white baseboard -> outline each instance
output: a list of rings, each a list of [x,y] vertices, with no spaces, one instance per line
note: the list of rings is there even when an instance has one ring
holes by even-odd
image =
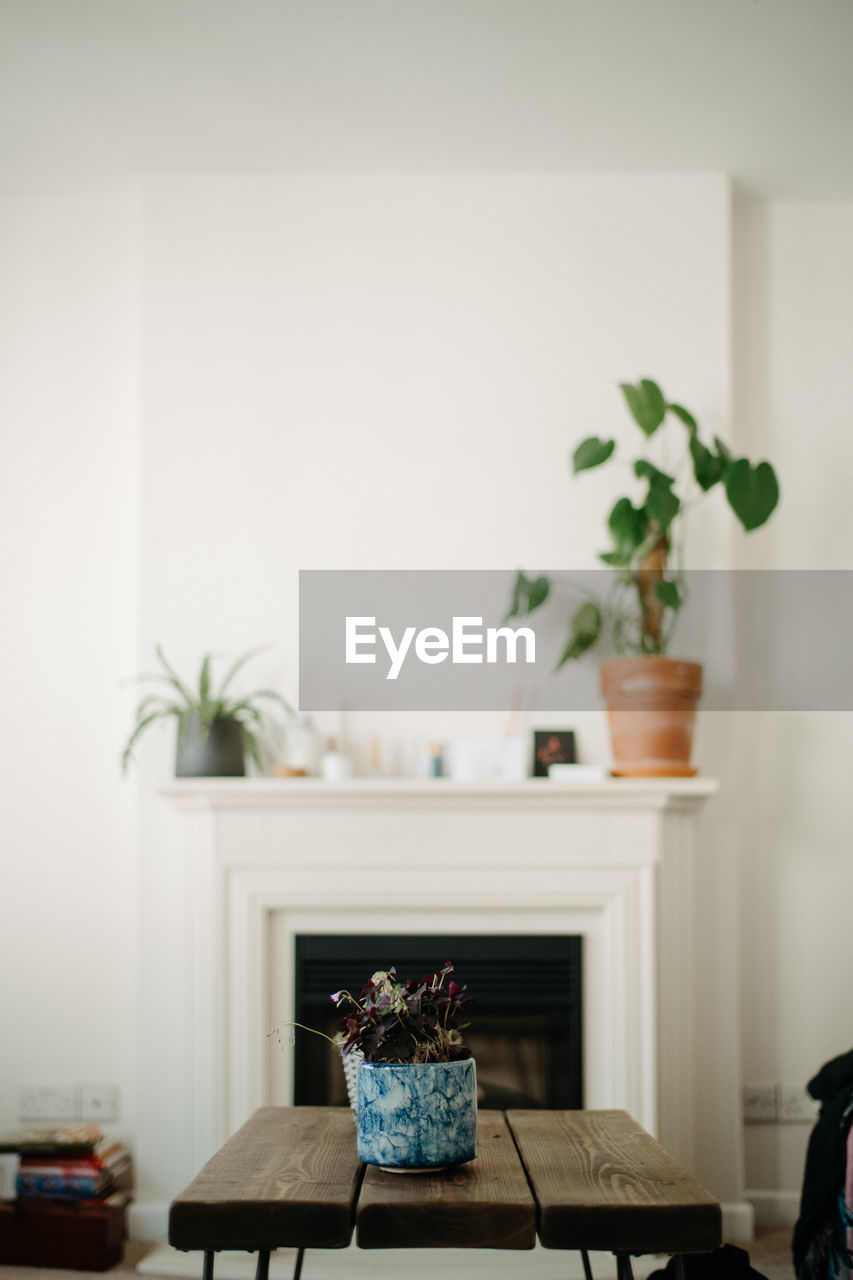
[[[756,1227],[761,1228],[793,1227],[799,1215],[800,1195],[799,1191],[757,1190],[747,1189],[744,1194],[754,1207]]]
[[[128,1211],[128,1233],[132,1240],[150,1243],[166,1240],[168,1232],[168,1216],[169,1206],[167,1202],[150,1202],[135,1202],[130,1205]]]

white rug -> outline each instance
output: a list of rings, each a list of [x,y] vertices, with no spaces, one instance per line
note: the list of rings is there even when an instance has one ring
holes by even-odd
[[[443,1280],[541,1280],[584,1280],[580,1254],[536,1248],[531,1251],[488,1250],[361,1250],[352,1246],[341,1250],[306,1250],[301,1280],[400,1280],[434,1280],[438,1273]],[[198,1280],[202,1274],[202,1253],[180,1253],[164,1244],[150,1252],[136,1268],[139,1275]],[[214,1272],[215,1280],[255,1280],[256,1255],[224,1252],[216,1255]],[[279,1250],[270,1258],[270,1280],[291,1280],[295,1256],[295,1250]],[[594,1280],[616,1280],[615,1258],[605,1253],[592,1253],[591,1258]],[[644,1257],[632,1259],[635,1278],[644,1280],[651,1271],[664,1264],[665,1258]]]

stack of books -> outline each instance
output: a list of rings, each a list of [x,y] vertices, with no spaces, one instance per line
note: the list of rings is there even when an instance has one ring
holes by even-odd
[[[27,1130],[0,1139],[0,1264],[70,1268],[101,1271],[115,1265],[123,1257],[126,1209],[131,1197],[132,1163],[129,1150],[122,1142],[106,1137],[97,1127],[77,1125],[48,1130]]]
[[[44,1197],[81,1200],[101,1200],[130,1185],[132,1177],[132,1161],[129,1149],[119,1140],[105,1136],[97,1126],[78,1125],[46,1130],[26,1130],[0,1139],[0,1153],[17,1153],[19,1161],[15,1188],[19,1197]]]

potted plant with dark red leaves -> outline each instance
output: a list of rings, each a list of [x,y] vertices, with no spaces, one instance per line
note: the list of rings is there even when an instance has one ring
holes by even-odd
[[[397,981],[395,969],[374,973],[358,997],[341,990],[331,997],[339,1009],[347,1010],[341,1028],[340,1044],[345,1063],[354,1052],[364,1056],[357,1069],[357,1105],[358,1155],[362,1161],[395,1171],[414,1171],[463,1163],[476,1157],[476,1065],[462,1039],[460,1017],[473,1000],[453,979],[453,963],[447,962],[441,969],[418,980]]]
[[[342,989],[330,997],[344,1015],[338,1035],[332,1041],[342,1054],[351,1102],[355,1096],[359,1159],[392,1172],[415,1172],[461,1164],[477,1157],[476,1065],[462,1038],[464,1012],[474,1001],[453,978],[454,967],[451,961],[419,980],[398,981],[395,968],[374,973],[357,997]]]

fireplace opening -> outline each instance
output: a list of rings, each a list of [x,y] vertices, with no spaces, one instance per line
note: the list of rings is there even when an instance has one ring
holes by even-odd
[[[457,982],[467,985],[475,1000],[464,1037],[476,1060],[480,1106],[500,1109],[509,1107],[582,1108],[581,938],[576,936],[350,935],[309,934],[295,937],[295,1021],[334,1036],[341,1016],[330,1002],[331,992],[344,987],[357,995],[372,972],[394,966],[400,979],[419,978],[452,958]],[[298,1105],[347,1105],[343,1070],[325,1039],[297,1031],[294,1049],[294,1102]]]

